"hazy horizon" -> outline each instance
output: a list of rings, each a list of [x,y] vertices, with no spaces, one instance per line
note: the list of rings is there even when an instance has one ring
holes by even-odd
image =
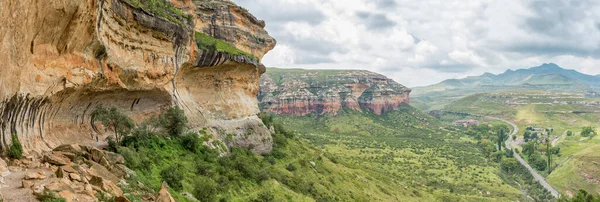
[[[481,75],[486,72],[497,74],[507,70],[534,67],[546,63],[555,63],[564,68],[592,75],[600,74],[600,1],[518,1],[510,2],[486,0],[482,1],[463,1],[457,0],[440,2],[434,1],[378,0],[253,0],[233,0],[248,9],[258,18],[267,22],[266,30],[279,41],[276,48],[265,56],[263,63],[268,67],[318,69],[364,69],[383,74],[407,86],[414,87],[434,84],[447,79]]]

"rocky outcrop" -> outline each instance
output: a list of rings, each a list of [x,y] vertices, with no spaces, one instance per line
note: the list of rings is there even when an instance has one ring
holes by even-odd
[[[259,111],[256,98],[260,76],[265,70],[258,60],[275,46],[275,41],[264,29],[264,22],[257,19],[246,10],[227,0],[172,0],[165,6],[153,7],[127,0],[36,1],[30,0],[0,2],[0,60],[2,64],[0,70],[0,149],[5,149],[10,143],[10,134],[17,134],[27,151],[37,151],[46,150],[65,143],[86,143],[95,141],[96,130],[90,120],[91,111],[99,105],[119,108],[135,120],[140,121],[174,105],[179,105],[190,119],[191,126],[197,130],[206,128],[217,138],[232,134],[254,132],[250,138],[236,139],[226,142],[228,146],[250,147],[257,153],[269,152],[271,148],[270,134],[256,115]],[[240,55],[214,49],[199,48],[194,32],[201,32],[231,45],[254,56]]]
[[[166,182],[163,182],[160,189],[156,195],[155,198],[156,198],[156,202],[175,202],[174,198],[171,196],[168,190],[168,186]]]
[[[267,70],[261,79],[261,87],[259,95],[260,104],[263,111],[273,112],[279,114],[286,114],[302,116],[313,113],[334,115],[344,108],[361,111],[368,111],[380,115],[384,113],[398,108],[401,103],[410,103],[409,95],[411,90],[400,84],[382,75],[367,71],[335,70],[301,70],[297,69],[289,70],[271,68]]]

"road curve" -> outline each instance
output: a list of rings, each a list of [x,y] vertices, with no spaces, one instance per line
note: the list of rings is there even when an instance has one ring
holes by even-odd
[[[488,116],[487,118],[496,120],[504,122],[512,126],[513,128],[512,132],[509,137],[507,141],[505,143],[505,147],[508,149],[513,151],[514,156],[519,162],[521,164],[527,168],[534,178],[537,181],[546,189],[556,198],[560,198],[560,193],[555,189],[545,180],[543,176],[542,176],[525,161],[516,151],[512,149],[511,145],[513,136],[517,135],[519,129],[517,125],[509,121],[500,118],[494,117],[490,117]]]

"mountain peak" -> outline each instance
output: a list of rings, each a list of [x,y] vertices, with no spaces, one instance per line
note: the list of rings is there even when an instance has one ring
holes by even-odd
[[[564,69],[562,68],[556,64],[554,63],[545,63],[543,64],[542,65],[538,67],[534,67],[535,70],[535,68],[544,69]]]

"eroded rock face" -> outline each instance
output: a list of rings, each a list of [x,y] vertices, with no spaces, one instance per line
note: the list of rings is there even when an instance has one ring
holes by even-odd
[[[276,44],[263,28],[265,23],[258,20],[244,9],[229,1],[217,0],[190,1],[186,0],[170,0],[172,4],[191,16],[171,14],[167,17],[159,15],[121,0],[43,1],[0,1],[0,62],[0,148],[6,148],[10,143],[10,134],[18,134],[26,150],[47,150],[61,144],[95,142],[95,136],[99,131],[92,129],[91,112],[98,105],[119,108],[138,122],[174,105],[179,105],[190,119],[190,124],[196,129],[207,128],[217,137],[252,130],[254,137],[226,142],[228,146],[252,147],[256,153],[271,151],[270,134],[256,115],[259,111],[256,98],[260,76],[265,69],[255,58],[199,49],[196,44],[194,33],[198,31],[230,43],[236,47],[260,58]]]
[[[404,86],[382,75],[367,71],[333,70],[300,70],[296,69],[292,70],[276,69],[268,69],[261,79],[261,87],[259,95],[259,99],[262,110],[279,114],[286,114],[302,116],[312,113],[334,115],[344,108],[361,111],[365,110],[380,115],[384,113],[398,108],[401,103],[410,103],[409,95],[411,90]]]

